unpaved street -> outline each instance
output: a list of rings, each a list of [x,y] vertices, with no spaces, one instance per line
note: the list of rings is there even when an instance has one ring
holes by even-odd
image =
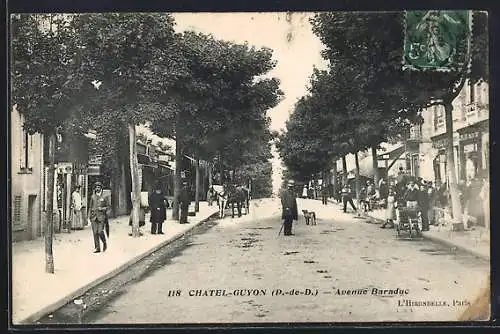
[[[193,237],[190,244],[175,258],[142,280],[127,287],[126,292],[107,304],[87,321],[94,323],[120,323],[124,324],[153,323],[298,322],[403,321],[439,321],[454,320],[467,300],[471,301],[485,279],[489,270],[488,263],[462,253],[456,253],[425,240],[396,240],[393,230],[385,230],[344,213],[335,205],[322,206],[320,201],[299,200],[299,209],[315,210],[318,216],[318,226],[306,226],[302,215],[294,226],[293,237],[278,236],[280,225],[278,200],[266,200],[254,206],[250,215],[239,218],[226,218],[205,233]],[[432,302],[434,306],[409,306],[423,301]],[[275,296],[275,289],[281,289],[283,295]]]

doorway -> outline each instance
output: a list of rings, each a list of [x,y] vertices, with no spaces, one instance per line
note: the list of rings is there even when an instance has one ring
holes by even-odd
[[[29,195],[28,198],[27,222],[27,226],[31,229],[33,236],[31,237],[35,238],[38,237],[41,233],[41,226],[38,224],[35,225],[35,220],[37,216],[36,211],[36,200],[37,196],[35,195]]]

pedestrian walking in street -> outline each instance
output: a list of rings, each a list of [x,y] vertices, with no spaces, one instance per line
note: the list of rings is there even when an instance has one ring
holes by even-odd
[[[284,235],[287,236],[293,235],[292,232],[292,227],[293,221],[298,219],[298,210],[297,203],[295,195],[293,191],[294,181],[289,179],[287,189],[283,190],[281,194],[282,214]]]
[[[322,191],[321,189],[322,199],[322,203],[323,205],[327,205],[328,201],[327,202],[328,196],[328,189],[326,185],[322,185]]]
[[[190,203],[190,196],[189,191],[188,184],[185,180],[179,194],[178,201],[180,209],[180,224],[187,224],[189,223],[187,219],[188,215],[188,211]]]
[[[84,223],[82,217],[82,201],[80,193],[81,186],[80,185],[76,185],[73,192],[71,197],[72,199],[71,208],[72,206],[72,219],[71,228],[79,230],[83,229],[84,225]]]
[[[386,219],[384,223],[381,226],[381,228],[385,228],[388,223],[392,229],[393,226],[394,228],[394,222],[397,218],[396,213],[396,194],[395,190],[392,186],[388,191],[387,202],[386,215]]]
[[[165,196],[163,193],[159,184],[157,184],[154,189],[150,196],[149,201],[149,206],[151,214],[150,213],[151,230],[151,234],[165,234],[162,230],[162,226],[166,218],[166,209]]]
[[[344,186],[341,191],[341,195],[343,204],[343,212],[346,213],[347,207],[348,202],[356,213],[357,209],[353,201],[352,191],[351,187],[348,184],[344,185]]]
[[[308,189],[307,185],[304,185],[302,193],[302,198],[304,198],[304,199],[308,198]]]
[[[93,233],[94,241],[94,253],[98,253],[101,252],[100,241],[102,241],[103,245],[103,251],[106,251],[107,247],[106,237],[104,231],[104,227],[110,208],[110,204],[108,199],[103,193],[102,183],[98,181],[94,186],[94,192],[90,200],[88,216],[91,224]]]

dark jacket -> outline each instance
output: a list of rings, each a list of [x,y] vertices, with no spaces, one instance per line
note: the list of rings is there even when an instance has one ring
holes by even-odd
[[[160,192],[160,193],[153,192],[149,197],[149,205],[151,213],[150,218],[150,222],[155,223],[162,223],[166,218],[166,207],[165,198],[164,194]]]
[[[382,183],[379,188],[380,198],[382,199],[386,199],[388,197],[389,193],[389,189],[386,183]]]
[[[293,192],[292,191],[287,189],[288,190],[283,190],[281,194],[282,214],[282,219],[292,216],[293,221],[298,219],[298,211],[296,198]]]
[[[180,205],[185,207],[190,205],[190,198],[189,189],[186,187],[182,187],[180,192],[178,196],[179,203]]]
[[[417,188],[415,187],[411,189],[408,188],[406,191],[404,196],[406,201],[418,201],[420,196],[420,190]]]
[[[421,189],[419,193],[418,205],[423,209],[421,210],[427,211],[429,208],[429,199],[428,188],[426,187],[421,187]]]
[[[95,221],[104,222],[109,214],[110,208],[111,207],[110,203],[109,198],[102,193],[98,196],[95,192],[91,197],[89,205],[89,212],[88,216],[91,221]]]

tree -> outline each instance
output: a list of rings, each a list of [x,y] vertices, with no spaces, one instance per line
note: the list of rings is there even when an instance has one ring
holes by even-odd
[[[52,246],[54,222],[53,205],[54,197],[53,190],[54,186],[56,134],[57,130],[70,115],[70,108],[82,101],[75,97],[74,80],[73,76],[74,66],[73,62],[75,50],[72,42],[75,34],[60,16],[53,14],[18,14],[12,16],[12,103],[24,117],[24,130],[31,134],[40,133],[49,138],[49,158],[47,216],[45,232],[46,273],[54,273],[54,262]],[[83,93],[88,86],[80,85]]]
[[[78,47],[82,50],[77,73],[86,83],[97,80],[100,84],[95,102],[94,113],[126,125],[129,139],[129,152],[132,186],[132,237],[139,237],[140,185],[138,181],[138,167],[136,151],[136,133],[135,126],[160,118],[165,114],[172,114],[174,106],[161,104],[150,87],[156,82],[163,80],[163,88],[173,84],[183,72],[182,66],[178,66],[177,36],[174,34],[172,17],[166,14],[148,13],[105,13],[101,14],[81,14],[73,16],[72,23],[78,33]]]
[[[159,94],[163,103],[174,103],[177,107],[176,112],[157,121],[152,126],[152,130],[159,135],[176,139],[177,155],[186,150],[198,158],[209,160],[216,159],[224,171],[224,161],[231,161],[231,169],[242,163],[241,154],[243,146],[248,146],[252,135],[266,124],[265,111],[276,104],[279,93],[278,86],[279,82],[275,79],[254,80],[256,77],[266,73],[276,65],[271,61],[272,54],[269,49],[254,49],[245,44],[241,45],[214,39],[212,36],[187,31],[183,34],[180,45],[189,74],[175,86],[164,90],[160,81],[156,87],[160,90]],[[176,188],[180,186],[180,173],[176,177]],[[174,215],[176,211],[176,201],[174,201]]]
[[[467,55],[464,51],[465,47],[458,47],[459,52],[466,58],[462,65],[451,68],[448,72],[418,71],[402,70],[401,61],[405,52],[403,42],[405,35],[405,13],[401,12],[383,13],[319,13],[312,20],[313,30],[327,47],[323,54],[334,65],[338,56],[342,58],[355,59],[358,63],[370,65],[373,71],[367,72],[374,74],[367,79],[376,78],[371,83],[371,90],[375,95],[391,91],[397,106],[402,106],[402,108],[393,108],[409,119],[415,118],[419,111],[431,104],[439,104],[444,106],[446,114],[446,123],[448,142],[447,155],[450,192],[452,196],[453,215],[456,220],[460,220],[461,212],[456,183],[452,142],[452,102],[459,93],[467,79],[474,82],[487,79],[487,14],[482,12],[474,12],[473,18],[472,43],[471,52]],[[464,46],[465,39],[459,42]]]

